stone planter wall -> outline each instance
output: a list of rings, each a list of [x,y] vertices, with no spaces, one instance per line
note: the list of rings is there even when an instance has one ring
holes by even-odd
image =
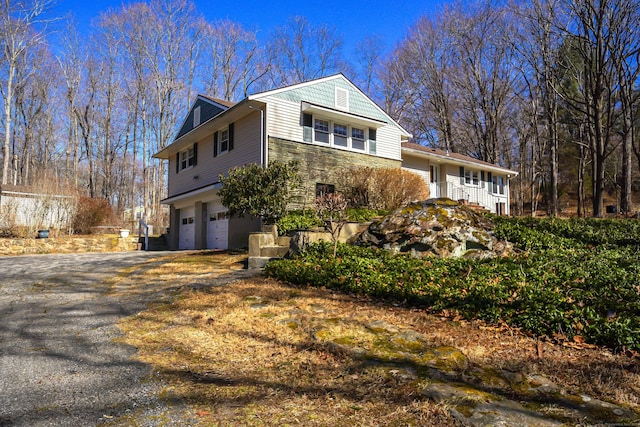
[[[8,238],[0,238],[0,255],[44,254],[51,253],[71,253],[94,252],[120,252],[137,250],[138,245],[137,236],[130,236],[126,238],[122,238],[114,234],[101,234],[103,235],[75,236],[66,236],[54,238],[39,239],[33,238],[18,239]]]
[[[307,245],[322,241],[332,241],[331,234],[322,228],[314,230],[306,230],[294,232],[291,237],[278,237],[276,228],[267,231],[251,233],[249,237],[249,255],[248,264],[249,268],[263,268],[269,260],[276,258],[280,258],[290,251],[297,252]],[[364,223],[349,223],[345,224],[339,236],[338,240],[342,242],[346,242],[363,231],[369,226],[370,222]]]

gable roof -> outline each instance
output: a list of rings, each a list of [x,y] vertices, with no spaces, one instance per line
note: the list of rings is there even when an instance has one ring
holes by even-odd
[[[274,96],[300,103],[302,108],[321,108],[338,114],[347,115],[352,119],[358,120],[373,127],[378,127],[388,124],[397,127],[405,138],[409,139],[413,136],[393,119],[370,98],[341,73],[305,82],[253,94],[236,103],[204,95],[198,95],[171,144],[153,155],[153,157],[167,159],[186,144],[191,143],[204,131],[205,125],[209,125],[215,120],[232,117],[245,114],[257,105],[264,105],[264,98]],[[335,87],[351,90],[354,96],[349,98],[349,108],[340,110],[334,108]],[[201,115],[200,124],[194,128],[193,123],[194,108],[201,105]]]
[[[316,106],[341,112],[382,124],[389,124],[396,127],[409,139],[412,135],[391,117],[368,96],[345,76],[341,73],[332,75],[284,87],[254,94],[247,98],[251,100],[260,100],[266,97],[275,97],[310,106]],[[348,108],[335,108],[335,88],[346,89],[349,93]]]
[[[230,108],[237,104],[234,102],[226,100],[219,98],[212,97],[204,94],[199,94],[198,96],[209,100],[214,103]]]
[[[174,139],[174,141],[178,139],[182,136],[188,133],[194,129],[193,123],[194,111],[197,107],[200,107],[200,122],[197,127],[208,121],[210,119],[232,107],[235,103],[199,94],[196,98],[190,108],[188,113],[180,127]]]
[[[431,158],[448,161],[448,162],[463,165],[470,165],[481,166],[485,169],[511,175],[518,175],[518,172],[491,163],[476,159],[472,157],[439,149],[417,144],[416,143],[402,142],[402,152]]]

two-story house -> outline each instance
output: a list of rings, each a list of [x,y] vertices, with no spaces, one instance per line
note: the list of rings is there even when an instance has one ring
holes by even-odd
[[[259,221],[248,218],[229,218],[217,195],[219,187],[219,175],[227,173],[230,168],[251,163],[258,163],[266,166],[274,160],[285,161],[296,159],[299,163],[303,185],[296,198],[296,206],[311,205],[317,194],[329,190],[340,191],[340,183],[335,171],[355,166],[402,167],[401,144],[412,136],[343,75],[339,74],[252,95],[235,104],[199,95],[172,143],[154,156],[169,161],[168,197],[162,202],[170,206],[169,247],[173,249],[235,248],[246,247],[249,233],[260,229]]]
[[[249,233],[260,229],[260,221],[249,218],[229,217],[217,194],[220,187],[219,176],[235,166],[257,163],[267,166],[274,160],[284,161],[295,160],[299,162],[303,185],[296,195],[295,207],[310,206],[317,195],[327,191],[340,191],[340,170],[356,166],[404,168],[421,174],[431,186],[432,197],[447,197],[477,202],[494,212],[507,214],[509,203],[508,181],[514,172],[463,156],[443,153],[408,142],[411,135],[341,73],[311,81],[252,95],[235,104],[201,95],[197,97],[172,144],[154,155],[169,161],[168,197],[162,202],[170,206],[170,222],[169,245],[170,249],[221,249],[247,247]],[[491,193],[491,198],[484,201],[484,193]],[[458,173],[458,182],[454,182],[454,172]]]

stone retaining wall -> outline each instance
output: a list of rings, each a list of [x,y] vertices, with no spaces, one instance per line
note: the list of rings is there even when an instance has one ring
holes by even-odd
[[[311,144],[301,143],[273,137],[269,137],[269,159],[285,162],[292,160],[298,161],[299,167],[299,173],[302,184],[293,191],[293,200],[288,207],[292,209],[302,209],[313,205],[316,195],[316,184],[330,184],[335,185],[335,191],[345,191],[340,185],[342,181],[340,174],[354,167],[396,168],[400,169],[402,165],[401,160],[394,160],[367,154],[342,150]]]
[[[51,253],[70,253],[93,252],[123,252],[136,250],[138,246],[137,236],[130,236],[126,238],[122,238],[118,235],[114,234],[101,234],[103,235],[77,236],[66,236],[54,238],[39,239],[31,238],[20,239],[6,238],[0,238],[0,255],[44,254]]]

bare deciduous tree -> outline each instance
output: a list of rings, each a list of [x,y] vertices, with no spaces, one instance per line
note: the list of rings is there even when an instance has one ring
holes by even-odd
[[[226,100],[238,100],[246,97],[252,84],[264,76],[268,68],[264,60],[264,55],[256,37],[256,33],[245,29],[239,24],[228,19],[214,22],[213,24],[207,24],[205,33],[210,42],[205,53],[205,61],[202,68],[204,72],[202,77],[208,94]]]
[[[345,63],[342,53],[343,41],[334,28],[327,25],[313,26],[305,17],[297,16],[289,19],[287,24],[276,29],[273,33],[268,44],[268,50],[271,56],[269,76],[273,86],[279,87],[310,80],[343,70]]]
[[[46,21],[42,18],[49,4],[49,0],[1,0],[0,5],[0,45],[2,52],[0,59],[6,69],[6,74],[3,78],[0,87],[3,99],[4,111],[4,134],[2,180],[3,185],[8,183],[11,154],[10,147],[12,131],[12,126],[14,118],[15,86],[21,84],[16,81],[16,73],[20,62],[28,51],[44,41],[46,34]]]
[[[616,51],[617,42],[621,39],[621,32],[625,32],[625,14],[621,12],[633,0],[603,0],[595,2],[588,0],[572,0],[567,5],[573,19],[570,29],[574,48],[580,59],[579,64],[569,64],[568,69],[573,71],[579,84],[577,96],[565,96],[565,100],[580,114],[586,125],[586,134],[588,139],[592,161],[591,165],[593,203],[593,217],[602,217],[604,213],[604,196],[606,179],[605,162],[614,149],[614,127],[616,119],[616,92],[619,83],[616,79],[617,67],[617,57],[622,53]]]
[[[558,56],[566,31],[562,26],[566,19],[560,0],[532,0],[526,3],[514,2],[512,7],[519,20],[519,24],[515,46],[519,57],[524,63],[521,69],[526,75],[522,77],[528,81],[529,93],[535,93],[536,103],[539,107],[533,110],[530,118],[535,121],[536,135],[540,144],[540,137],[545,139],[544,146],[548,148],[548,161],[549,165],[548,182],[549,213],[553,216],[557,216],[559,211],[558,198],[558,171],[559,119],[558,115],[559,93]],[[537,131],[541,126],[545,130],[542,132]],[[543,117],[542,124],[538,121]]]

